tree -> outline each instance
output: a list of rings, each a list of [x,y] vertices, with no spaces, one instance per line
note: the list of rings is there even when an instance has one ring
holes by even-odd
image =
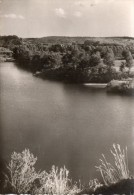
[[[76,45],[72,47],[72,50],[65,53],[62,58],[63,65],[64,67],[68,67],[72,68],[76,70],[79,65],[81,52],[77,46]]]
[[[103,62],[105,62],[103,63],[110,67],[114,66],[114,63],[115,57],[112,49],[107,49],[109,50],[105,53]]]
[[[124,72],[126,65],[126,63],[125,62],[121,62],[120,69],[121,72]]]
[[[128,50],[124,50],[122,53],[122,55],[126,61],[126,67],[128,67],[130,73],[130,70],[133,65],[133,58],[131,52]]]
[[[55,44],[51,46],[50,46],[49,50],[55,52],[59,52],[63,53],[65,49],[64,48],[61,44]]]
[[[90,66],[90,54],[84,51],[79,55],[80,62],[79,60],[79,69],[83,70],[88,67]]]
[[[48,68],[53,69],[57,68],[61,66],[61,55],[59,53],[51,52],[45,52],[41,59],[42,63],[44,68]]]
[[[96,52],[91,55],[90,62],[90,67],[92,67],[97,66],[100,62],[101,64],[101,59],[100,52],[98,51]]]
[[[30,63],[29,62],[31,61],[33,53],[32,54],[32,50],[29,50],[29,49],[26,45],[22,44],[24,45],[19,46],[15,48],[14,48],[13,52],[14,54],[14,58],[21,63],[24,62]]]

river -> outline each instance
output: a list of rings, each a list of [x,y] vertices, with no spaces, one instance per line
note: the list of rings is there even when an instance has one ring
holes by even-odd
[[[35,77],[30,73],[17,67],[14,62],[6,62],[0,64],[0,125],[1,129],[0,134],[0,151],[2,159],[6,162],[8,162],[13,151],[20,152],[26,148],[29,148],[34,155],[38,157],[36,168],[42,170],[44,169],[48,171],[51,167],[53,165],[60,167],[66,166],[70,172],[70,176],[73,180],[77,180],[81,179],[83,183],[88,183],[89,180],[98,177],[100,173],[96,172],[95,165],[99,165],[99,159],[103,152],[109,160],[113,160],[110,154],[110,149],[113,143],[118,143],[123,147],[128,146],[128,151],[129,167],[132,174],[134,173],[134,157],[133,153],[134,149],[134,98],[129,96],[122,96],[114,94],[107,94],[104,89],[93,89],[87,86],[71,84],[66,84],[45,80]]]

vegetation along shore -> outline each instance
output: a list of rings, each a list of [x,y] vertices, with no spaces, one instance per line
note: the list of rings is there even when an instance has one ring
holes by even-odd
[[[102,38],[80,37],[54,37],[32,38],[20,38],[16,36],[0,36],[0,43],[1,51],[4,49],[8,50],[7,55],[10,53],[10,59],[16,61],[18,66],[26,69],[32,72],[35,76],[47,79],[57,80],[65,82],[78,83],[107,83],[114,79],[115,80],[122,80],[134,77],[134,66],[133,62],[134,52],[134,39],[129,37],[116,37]],[[1,57],[2,56],[2,52],[0,52]]]

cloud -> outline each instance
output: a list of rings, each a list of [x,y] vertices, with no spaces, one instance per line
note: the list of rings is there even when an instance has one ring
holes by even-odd
[[[73,3],[77,6],[78,6],[82,7],[85,6],[85,1],[76,1]]]
[[[25,19],[24,16],[20,15],[17,15],[13,13],[9,14],[6,14],[0,15],[0,18],[4,18],[15,19],[23,19],[21,20]]]
[[[97,5],[99,3],[97,2],[102,0],[77,0],[79,1],[76,1],[74,2],[75,6],[78,6],[82,8],[83,6],[83,8]]]
[[[115,0],[77,0],[79,1],[75,1],[74,4],[75,6],[84,7],[91,7],[99,5],[97,4],[111,3],[115,2]],[[116,0],[117,2],[120,0]]]
[[[66,16],[66,14],[63,8],[56,8],[55,11],[56,15],[60,17],[65,18]]]
[[[103,0],[91,0],[90,3],[91,8],[92,7],[102,3]],[[110,0],[106,0],[108,1]]]
[[[21,19],[25,19],[25,17],[21,15],[18,15],[18,18]]]
[[[80,18],[82,15],[83,14],[79,11],[75,11],[77,12],[74,12],[74,16]]]

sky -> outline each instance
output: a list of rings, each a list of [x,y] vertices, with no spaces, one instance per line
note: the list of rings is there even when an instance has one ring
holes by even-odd
[[[97,37],[120,36],[127,36],[134,37],[134,0],[0,0],[0,35],[16,35],[20,37],[33,37],[56,36],[86,36]]]

